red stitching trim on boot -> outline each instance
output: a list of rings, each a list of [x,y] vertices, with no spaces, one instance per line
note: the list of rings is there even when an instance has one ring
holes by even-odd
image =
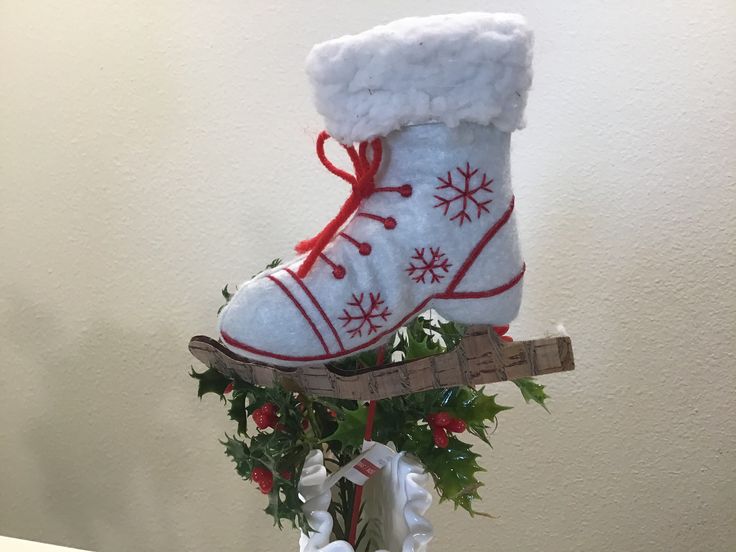
[[[503,214],[486,233],[476,245],[471,252],[446,289],[446,293],[452,293],[457,287],[479,255],[488,243],[509,220],[514,210],[515,200],[514,196],[512,196],[509,206]]]
[[[304,282],[288,267],[284,269],[300,286],[311,301],[329,327],[335,338],[339,346],[341,351],[345,350],[342,342],[336,329],[320,304]]]
[[[243,343],[221,330],[221,337],[226,343],[243,351],[265,357],[269,357],[277,360],[307,362],[318,361],[324,361],[333,359],[337,356],[349,355],[353,353],[367,348],[381,340],[385,336],[394,332],[414,316],[426,308],[427,304],[433,299],[458,299],[459,297],[444,293],[430,296],[402,319],[395,325],[388,329],[378,334],[372,339],[361,345],[342,351],[340,355],[335,354],[308,356],[294,356],[275,353],[256,348]],[[484,297],[491,297],[495,295],[499,295],[517,284],[522,279],[519,274],[507,283],[493,289],[482,292]],[[521,275],[525,272],[522,270]]]
[[[520,272],[512,279],[506,283],[490,290],[478,292],[448,292],[436,296],[437,299],[473,299],[488,298],[502,293],[514,287],[524,277],[526,266],[524,263]]]
[[[413,189],[410,183],[406,183],[400,186],[395,186],[379,187],[375,188],[374,192],[398,192],[401,196],[407,198],[412,196]]]
[[[487,206],[492,200],[479,201],[476,196],[479,192],[494,193],[490,186],[493,182],[493,179],[488,180],[485,172],[482,176],[482,181],[475,187],[471,187],[471,182],[479,169],[471,170],[468,162],[464,170],[456,166],[456,170],[463,178],[462,188],[453,182],[452,172],[448,170],[446,178],[438,177],[441,184],[435,190],[449,190],[453,195],[449,197],[434,195],[438,202],[434,207],[439,207],[443,208],[443,214],[447,216],[450,208],[455,202],[461,202],[461,208],[450,218],[451,222],[459,219],[459,226],[463,225],[464,221],[473,222],[472,218],[467,212],[470,202],[476,207],[476,220],[480,218],[482,214],[490,212]]]
[[[335,263],[329,259],[326,255],[320,253],[319,257],[333,269],[332,274],[335,279],[341,279],[345,277],[346,271],[344,267]]]
[[[337,318],[343,322],[343,326],[350,335],[351,338],[362,337],[362,333],[365,326],[367,326],[367,336],[377,332],[383,326],[376,321],[382,320],[385,321],[392,314],[387,307],[381,308],[384,303],[379,292],[375,294],[370,291],[365,308],[363,302],[365,297],[364,293],[357,294],[352,293],[352,300],[347,303],[347,308],[343,308],[343,315]],[[354,323],[358,325],[348,329],[347,326]]]
[[[279,286],[282,290],[291,300],[311,327],[314,333],[320,342],[326,353],[330,355],[330,351],[324,339],[312,319],[290,291],[283,283],[272,275],[268,275],[267,278],[268,278]]]
[[[360,242],[351,236],[344,232],[340,232],[338,235],[346,239],[356,247],[361,255],[365,256],[370,255],[372,249],[369,243],[365,242]]]
[[[427,259],[425,254],[426,248],[415,248],[415,255],[412,256],[409,266],[405,270],[416,283],[424,284],[426,276],[430,276],[430,283],[438,283],[447,276],[441,272],[447,273],[452,266],[445,255],[438,246],[438,248],[429,247],[429,255]]]
[[[396,228],[397,224],[396,220],[392,217],[381,217],[381,216],[369,213],[362,212],[355,215],[358,216],[363,217],[380,222],[384,225],[384,228],[388,230],[392,230]]]

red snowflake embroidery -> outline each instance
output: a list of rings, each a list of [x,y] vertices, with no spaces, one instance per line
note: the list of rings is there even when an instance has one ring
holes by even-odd
[[[493,199],[480,200],[477,196],[482,192],[491,194],[493,191],[490,187],[494,179],[488,179],[484,172],[480,182],[475,186],[471,185],[479,169],[470,170],[469,163],[466,163],[466,168],[455,167],[463,179],[463,184],[459,185],[454,182],[452,172],[448,171],[446,178],[438,177],[441,184],[435,189],[440,190],[449,190],[451,194],[448,198],[437,195],[433,196],[439,201],[434,207],[442,207],[445,216],[457,201],[461,203],[460,209],[451,216],[449,220],[458,220],[461,227],[465,221],[472,222],[472,218],[468,211],[474,205],[476,209],[476,220],[484,213],[489,212],[487,206]]]
[[[343,321],[344,328],[351,324],[356,324],[351,328],[346,328],[351,338],[358,337],[362,337],[364,329],[367,329],[367,336],[377,332],[383,325],[377,322],[386,321],[391,313],[387,307],[381,308],[384,302],[381,298],[380,293],[375,294],[369,293],[367,304],[364,306],[365,293],[361,293],[360,295],[352,294],[352,300],[347,303],[348,309],[343,309],[343,315],[337,318]]]
[[[448,261],[445,254],[440,251],[440,248],[436,248],[429,247],[429,255],[425,258],[425,248],[415,249],[415,255],[410,258],[418,263],[411,262],[409,266],[406,270],[415,282],[420,283],[425,283],[425,278],[430,275],[430,283],[437,283],[446,276],[442,272],[447,273],[452,265]]]

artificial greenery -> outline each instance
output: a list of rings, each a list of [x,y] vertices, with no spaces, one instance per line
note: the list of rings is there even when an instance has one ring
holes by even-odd
[[[369,405],[358,401],[316,397],[278,387],[262,388],[238,379],[230,380],[211,368],[198,374],[193,368],[191,374],[198,382],[198,397],[214,393],[227,405],[229,417],[237,424],[232,435],[224,435],[225,453],[233,460],[237,472],[244,480],[257,480],[262,492],[268,496],[267,512],[280,528],[285,520],[305,531],[309,530],[303,515],[297,489],[299,475],[308,452],[316,448],[323,448],[327,470],[333,473],[361,451]],[[481,513],[474,508],[480,498],[478,473],[485,470],[478,464],[474,441],[463,441],[465,431],[490,445],[489,435],[497,424],[497,414],[510,408],[496,403],[496,396],[486,394],[483,388],[458,387],[432,390],[377,401],[372,440],[384,443],[393,442],[398,450],[408,452],[418,458],[432,477],[441,501],[448,500],[473,515]],[[384,357],[393,361],[414,359],[442,353],[455,347],[462,338],[464,328],[424,313],[396,333],[383,350]],[[350,525],[355,488],[347,479],[340,479],[330,511],[335,521],[333,532],[336,539],[346,539]],[[332,367],[345,371],[357,370],[376,365],[377,353],[374,349],[336,363]],[[515,381],[526,401],[533,401],[546,408],[544,387],[530,378]],[[439,428],[435,419],[438,413],[456,422],[455,431]],[[232,295],[225,286],[222,293],[227,302]],[[278,265],[277,259],[266,268]]]

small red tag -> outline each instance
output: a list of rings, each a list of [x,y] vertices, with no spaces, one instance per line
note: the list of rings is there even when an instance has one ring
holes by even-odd
[[[359,472],[368,478],[369,478],[381,469],[372,463],[368,459],[363,458],[354,468]]]

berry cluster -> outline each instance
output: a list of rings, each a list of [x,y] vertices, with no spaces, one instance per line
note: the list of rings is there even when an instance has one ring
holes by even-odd
[[[467,428],[466,423],[462,420],[454,417],[447,412],[436,412],[438,413],[429,414],[426,419],[432,431],[433,439],[435,445],[440,448],[447,448],[449,441],[449,433],[463,433]]]
[[[263,430],[270,427],[279,430],[283,430],[284,428],[283,424],[279,423],[278,414],[278,407],[272,403],[268,402],[263,405],[252,413],[252,417],[258,429]]]

